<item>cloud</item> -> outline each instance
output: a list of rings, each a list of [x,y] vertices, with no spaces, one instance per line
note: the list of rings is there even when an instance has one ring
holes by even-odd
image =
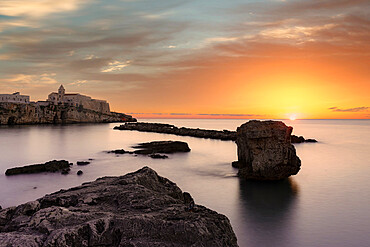
[[[27,16],[35,18],[45,17],[45,16],[56,13],[70,11],[74,11],[78,9],[82,4],[89,2],[88,0],[65,0],[61,1],[47,0],[31,0],[33,1],[25,0],[13,0],[9,1],[0,1],[0,15],[15,16]]]
[[[119,71],[126,67],[130,65],[131,61],[128,60],[124,62],[118,61],[114,61],[109,63],[107,67],[102,69],[101,72],[107,73],[108,72],[112,72]]]
[[[330,107],[332,108],[327,108],[335,112],[365,112],[369,110],[370,108],[370,107],[358,107],[352,108],[342,109],[335,107]]]

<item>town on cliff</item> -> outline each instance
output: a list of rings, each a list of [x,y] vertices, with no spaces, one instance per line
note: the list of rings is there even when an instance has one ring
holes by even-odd
[[[121,113],[111,112],[108,101],[95,99],[79,93],[66,93],[65,89],[62,84],[57,91],[49,94],[47,100],[34,102],[30,101],[30,96],[26,95],[22,95],[18,92],[11,94],[0,94],[0,124],[36,124],[59,123],[89,123],[112,122],[132,122],[137,120],[131,116]]]

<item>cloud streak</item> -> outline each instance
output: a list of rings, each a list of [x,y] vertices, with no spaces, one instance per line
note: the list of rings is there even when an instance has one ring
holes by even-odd
[[[351,108],[341,109],[337,107],[332,107],[328,109],[335,112],[365,112],[369,110],[370,108],[370,107],[359,107]]]

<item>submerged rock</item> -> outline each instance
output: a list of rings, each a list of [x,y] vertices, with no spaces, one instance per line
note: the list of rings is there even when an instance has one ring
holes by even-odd
[[[154,153],[156,154],[150,154],[149,157],[156,159],[164,159],[169,158],[167,157],[169,156],[160,154]]]
[[[47,195],[35,201],[9,208],[0,211],[0,245],[5,246],[141,246],[211,246],[237,246],[237,240],[229,221],[226,217],[202,206],[194,204],[192,210],[188,210],[188,204],[194,202],[189,193],[184,193],[171,181],[158,175],[154,170],[145,167],[135,172],[119,177],[105,177],[81,186]]]
[[[78,174],[79,176],[83,174],[83,172],[84,171],[80,170],[77,172],[77,176]]]
[[[297,174],[300,169],[301,163],[300,159],[297,157],[295,149],[290,140],[291,140],[292,127],[287,127],[282,121],[261,121],[253,120],[244,124],[237,128],[237,140],[236,138],[238,157],[238,162],[233,164],[234,167],[238,167],[239,169],[238,175],[243,178],[255,180],[279,180]]]
[[[62,172],[63,174],[68,173],[72,164],[67,161],[63,160],[52,160],[54,161],[50,161],[43,164],[39,164],[29,165],[21,167],[10,168],[6,170],[5,175],[10,176],[10,175],[27,174],[35,173],[48,172]]]
[[[186,152],[190,152],[190,148],[186,142],[176,141],[152,141],[154,142],[143,143],[137,144],[139,145],[132,147],[139,150],[134,151],[135,154],[144,154],[165,153]]]

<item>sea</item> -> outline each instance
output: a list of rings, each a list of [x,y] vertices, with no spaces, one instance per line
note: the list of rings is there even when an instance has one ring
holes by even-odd
[[[16,205],[39,198],[48,193],[73,187],[103,176],[116,176],[135,171],[145,166],[151,167],[161,175],[173,181],[184,191],[190,192],[196,202],[225,215],[230,219],[233,229],[237,236],[239,246],[253,247],[276,246],[292,247],[349,246],[363,247],[370,246],[370,120],[283,120],[286,124],[294,128],[293,134],[317,139],[319,143],[308,143],[294,144],[302,163],[301,170],[297,175],[278,182],[250,182],[237,177],[237,170],[231,166],[231,162],[237,160],[236,145],[233,141],[225,141],[187,137],[164,134],[113,130],[117,123],[101,124],[43,125],[0,126],[0,204],[3,208]],[[168,159],[161,160],[127,154],[117,155],[105,152],[114,149],[132,150],[132,146],[138,143],[158,140],[177,140],[187,142],[192,150],[188,153],[170,154]],[[4,175],[7,168],[55,160],[64,159],[74,163],[69,175],[48,173],[11,176]],[[144,122],[162,122],[186,127],[225,130],[234,130],[248,120],[188,119],[139,119]],[[77,166],[75,162],[93,159],[88,166]],[[84,171],[82,176],[75,175],[78,170]]]

